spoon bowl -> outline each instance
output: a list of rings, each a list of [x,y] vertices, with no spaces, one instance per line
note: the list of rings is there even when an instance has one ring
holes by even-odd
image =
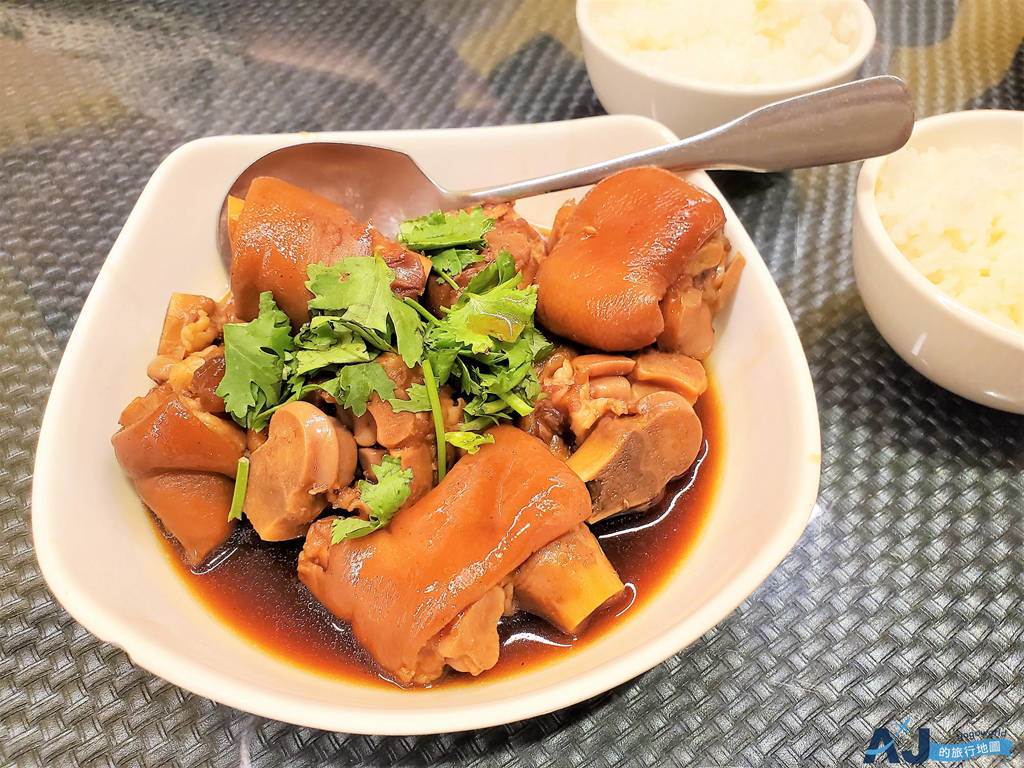
[[[449,195],[426,175],[409,155],[397,150],[358,144],[321,142],[308,142],[285,147],[268,153],[247,167],[232,184],[226,195],[245,198],[252,180],[262,176],[272,176],[308,190],[344,207],[358,220],[374,222],[375,226],[389,236],[397,233],[399,224],[405,220],[436,209],[449,209]],[[219,236],[220,252],[230,260],[230,247],[227,235],[227,196],[220,214]]]
[[[233,182],[226,195],[244,198],[253,178],[271,175],[311,191],[348,209],[359,220],[372,221],[383,234],[393,237],[402,221],[437,209],[450,210],[490,202],[503,202],[593,184],[618,171],[649,164],[675,171],[709,169],[769,172],[859,160],[891,153],[908,141],[915,118],[907,85],[897,77],[880,76],[817,91],[762,107],[719,127],[690,138],[568,171],[495,187],[456,191],[448,190],[431,180],[408,154],[395,150],[358,144],[314,142],[293,145],[268,153],[247,167]],[[230,247],[227,231],[227,196],[220,213],[219,242],[221,255],[230,262]]]

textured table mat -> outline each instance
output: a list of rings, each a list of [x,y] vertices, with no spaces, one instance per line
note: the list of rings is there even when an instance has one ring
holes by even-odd
[[[218,133],[429,127],[547,121],[602,113],[583,68],[571,3],[565,0],[296,2],[98,2],[0,4],[0,604],[0,764],[33,766],[578,765],[819,766],[860,764],[873,729],[907,717],[950,742],[956,731],[1005,727],[1024,753],[1024,420],[974,405],[939,389],[907,367],[880,338],[866,315],[853,282],[849,236],[856,165],[772,175],[717,174],[718,181],[761,250],[792,312],[812,369],[821,414],[823,461],[819,507],[796,548],[760,588],[720,625],[670,661],[600,697],[552,715],[483,731],[417,738],[348,737],[262,720],[189,694],[133,666],[122,652],[91,637],[53,600],[39,574],[30,541],[29,504],[33,451],[49,385],[82,302],[145,181],[168,152],[191,138]],[[979,106],[1024,109],[1024,2],[1013,0],[871,0],[880,36],[865,71],[898,73],[912,84],[921,115]]]

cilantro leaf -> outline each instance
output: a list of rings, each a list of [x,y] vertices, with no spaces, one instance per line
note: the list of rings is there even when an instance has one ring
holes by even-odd
[[[246,323],[233,323],[224,325],[225,373],[215,393],[224,399],[226,410],[239,425],[250,428],[262,412],[278,404],[282,396],[285,356],[293,347],[289,317],[277,307],[271,292],[265,292],[260,295],[259,312],[256,318]]]
[[[363,342],[360,340],[341,343],[326,348],[310,350],[302,349],[289,352],[287,356],[287,373],[291,376],[303,376],[307,374],[330,366],[364,362],[370,360],[371,356]]]
[[[409,399],[401,399],[397,397],[392,397],[388,400],[394,412],[423,412],[432,410],[427,387],[423,384],[412,384],[408,391]]]
[[[376,483],[361,479],[357,485],[360,497],[370,510],[369,519],[353,518],[336,518],[332,524],[332,546],[345,539],[358,538],[373,532],[388,524],[396,512],[409,497],[413,475],[413,468],[401,469],[401,460],[390,456],[384,456],[380,464],[373,467]]]
[[[307,266],[307,273],[310,279],[305,285],[315,296],[308,302],[309,310],[321,316],[328,315],[343,321],[352,332],[358,335],[367,343],[383,351],[395,348],[410,369],[422,358],[424,323],[417,311],[395,296],[390,287],[395,274],[379,255],[371,257],[347,257],[330,266],[314,263]]]
[[[514,276],[518,275],[514,260],[507,251],[502,250],[494,261],[489,264],[469,281],[465,290],[469,293],[483,293],[500,284],[507,282]]]
[[[454,345],[444,346],[436,344],[428,348],[425,357],[430,363],[434,371],[437,380],[438,386],[442,386],[448,381],[459,354],[459,347]]]
[[[402,358],[407,367],[412,368],[422,359],[423,351],[424,323],[417,311],[392,295],[393,303],[389,309],[389,313],[395,332],[397,352]]]
[[[368,403],[373,393],[377,393],[382,399],[389,400],[394,396],[394,384],[380,363],[372,361],[364,363],[344,366],[337,377],[318,385],[336,399],[341,407],[350,408],[357,417],[366,413]]]
[[[332,523],[332,532],[331,545],[336,544],[343,540],[348,539],[359,538],[380,529],[381,525],[371,520],[358,517],[337,517]]]
[[[379,256],[369,257],[351,257],[342,259],[332,266],[315,263],[308,264],[307,273],[310,278],[306,286],[315,296],[307,303],[310,310],[318,310],[337,314],[344,320],[382,332],[387,331],[387,322],[388,299],[394,297],[390,286],[395,274]]]
[[[434,270],[443,276],[453,278],[469,266],[481,260],[481,254],[475,249],[450,248],[433,254],[430,257]]]
[[[447,432],[445,435],[446,442],[458,448],[466,450],[470,454],[474,454],[479,450],[482,445],[495,442],[492,434],[482,434],[472,431],[460,430],[462,431]]]
[[[528,325],[532,325],[537,301],[537,286],[530,286],[525,289],[518,289],[519,276],[515,276],[484,293],[473,293],[466,291],[440,324],[441,332],[450,333],[453,340],[469,347],[476,353],[492,350],[495,341],[514,342]]]
[[[312,317],[309,322],[300,327],[294,338],[294,342],[297,347],[308,349],[324,349],[338,343],[347,343],[353,339],[353,333],[349,326],[338,318],[327,316],[316,315]]]
[[[420,251],[429,251],[460,247],[484,248],[485,242],[485,234],[494,227],[494,220],[484,216],[482,207],[478,206],[467,211],[458,211],[447,214],[437,210],[425,216],[405,221],[400,225],[399,240],[410,249]]]

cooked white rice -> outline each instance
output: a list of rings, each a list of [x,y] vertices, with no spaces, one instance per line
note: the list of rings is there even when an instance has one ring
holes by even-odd
[[[944,149],[906,147],[885,161],[876,184],[876,203],[882,222],[895,245],[918,271],[959,303],[1012,330],[1024,333],[1024,136],[1021,144],[962,146]]]
[[[859,38],[858,18],[849,0],[595,0],[590,13],[597,36],[643,68],[715,84],[754,84],[787,82],[820,74],[837,66],[851,55]]]

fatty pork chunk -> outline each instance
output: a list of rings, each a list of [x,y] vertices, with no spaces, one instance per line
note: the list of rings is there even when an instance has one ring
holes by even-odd
[[[115,455],[143,501],[159,519],[167,531],[179,541],[190,564],[199,564],[228,537],[235,524],[228,517],[238,459],[243,455],[245,444],[244,432],[229,421],[198,409],[196,402],[176,391],[168,384],[163,384],[129,404],[120,417],[121,428],[112,438]]]
[[[510,253],[521,276],[520,288],[524,288],[534,282],[541,263],[547,254],[543,237],[524,219],[515,211],[513,203],[485,204],[482,210],[485,216],[494,220],[494,226],[485,236],[485,247],[480,255],[480,261],[470,265],[453,278],[459,287],[458,291],[445,281],[436,279],[428,280],[425,305],[435,314],[439,314],[440,308],[453,306],[462,291],[477,274],[496,259],[502,251]]]
[[[593,499],[592,523],[623,511],[646,508],[660,499],[668,482],[686,471],[696,458],[703,443],[702,426],[692,406],[708,386],[706,373],[701,362],[688,356],[648,350],[634,356],[595,354],[576,355],[565,346],[555,351],[540,368],[539,377],[544,396],[533,413],[519,420],[522,428],[541,439],[585,481]]]
[[[304,284],[308,281],[307,266],[311,263],[332,264],[345,257],[372,256],[376,251],[396,274],[391,288],[400,297],[415,297],[422,293],[430,268],[430,261],[382,235],[373,225],[360,223],[345,209],[315,194],[272,177],[260,177],[253,180],[244,201],[229,204],[229,229],[232,253],[231,284],[237,316],[245,322],[258,314],[259,294],[264,291],[271,291],[277,304],[297,327],[309,319],[307,303],[313,297]]]
[[[577,203],[567,203],[556,217],[550,252],[538,274],[538,315],[545,328],[574,341],[604,351],[632,351],[657,343],[660,349],[702,358],[709,354],[713,341],[711,321],[735,289],[744,260],[738,255],[725,265],[730,248],[723,234],[725,218],[721,205],[709,194],[663,169],[645,167],[623,171],[600,182]]]
[[[475,674],[496,664],[498,653],[497,623],[505,606],[504,582],[534,553],[580,525],[590,513],[590,498],[582,481],[536,439],[509,425],[491,429],[495,442],[460,460],[439,485],[415,504],[398,513],[388,527],[367,536],[330,545],[332,518],[324,518],[311,525],[298,564],[299,578],[331,612],[352,624],[355,636],[394,678],[402,684],[426,684],[440,677],[446,665]]]
[[[144,503],[152,510],[167,531],[179,541],[190,564],[198,564],[226,539],[235,524],[227,520],[237,463],[245,449],[245,432],[223,417],[223,401],[214,393],[223,374],[223,348],[216,344],[223,324],[224,306],[205,296],[176,293],[171,296],[155,358],[147,370],[156,385],[146,396],[135,398],[123,411],[119,420],[121,428],[112,438],[115,455]]]

